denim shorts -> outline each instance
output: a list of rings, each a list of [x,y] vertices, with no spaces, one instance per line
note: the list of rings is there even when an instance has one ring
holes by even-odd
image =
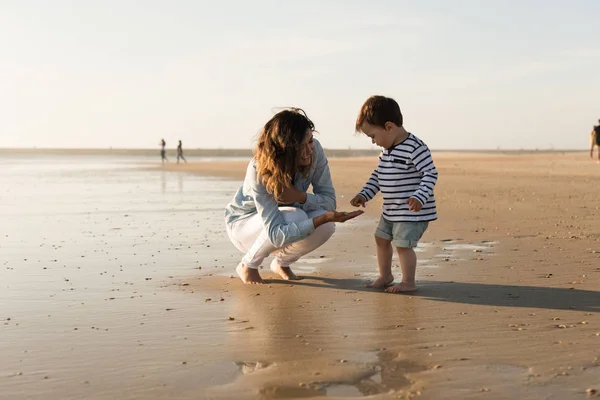
[[[428,227],[429,221],[401,222],[394,222],[386,220],[382,215],[375,232],[375,236],[391,241],[393,246],[403,248],[413,248],[417,246],[419,241]]]

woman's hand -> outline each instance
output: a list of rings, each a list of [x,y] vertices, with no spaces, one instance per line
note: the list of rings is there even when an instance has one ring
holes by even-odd
[[[327,215],[327,218],[329,222],[337,222],[342,223],[354,218],[364,213],[364,211],[360,210],[356,210],[358,211],[349,212],[327,211],[325,215]]]
[[[342,223],[354,218],[364,213],[362,210],[356,210],[358,211],[348,212],[328,211],[323,214],[313,218],[313,224],[315,228],[317,228],[322,225],[329,222],[337,222]]]
[[[293,187],[287,187],[284,191],[277,199],[278,202],[282,204],[292,204],[296,203],[305,204],[307,196],[306,193]]]

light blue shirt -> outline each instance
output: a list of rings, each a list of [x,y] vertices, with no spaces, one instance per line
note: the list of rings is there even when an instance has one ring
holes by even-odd
[[[258,177],[254,158],[249,164],[246,173],[244,182],[226,208],[225,213],[226,224],[230,226],[239,220],[250,217],[258,213],[271,243],[278,248],[302,239],[315,231],[312,219],[308,219],[300,222],[286,222],[278,207],[284,204],[278,204],[273,195],[268,192]],[[336,196],[331,177],[327,159],[319,142],[314,139],[313,162],[307,177],[298,172],[294,179],[294,187],[306,193],[311,184],[313,193],[307,193],[307,198],[304,204],[296,203],[288,206],[292,206],[307,211],[322,209],[327,210],[336,210]]]

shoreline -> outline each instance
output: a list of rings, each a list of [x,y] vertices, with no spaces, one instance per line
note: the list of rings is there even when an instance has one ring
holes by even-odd
[[[94,148],[5,148],[0,148],[0,156],[9,156],[13,157],[24,156],[96,156],[119,157],[125,156],[140,157],[151,157],[160,160],[160,150],[143,148],[136,149],[118,148],[108,148],[104,149]],[[588,153],[590,149],[489,149],[485,150],[445,149],[432,150],[432,154],[443,155],[509,155],[567,155]],[[215,158],[239,157],[252,158],[253,149],[191,149],[184,149],[184,157],[208,157]],[[376,157],[380,153],[380,149],[324,149],[327,156],[333,158]],[[167,157],[176,160],[176,149],[167,149]]]

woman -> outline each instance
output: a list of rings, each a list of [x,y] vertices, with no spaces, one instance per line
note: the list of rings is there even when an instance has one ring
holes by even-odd
[[[313,137],[314,125],[301,109],[290,109],[279,112],[268,121],[260,133],[254,157],[248,165],[244,182],[226,208],[226,226],[228,235],[232,243],[245,254],[236,271],[243,282],[249,284],[264,283],[257,269],[268,255],[274,254],[275,258],[271,264],[271,270],[286,280],[300,279],[291,271],[290,265],[326,242],[334,233],[334,222],[344,222],[359,215],[363,211],[345,212],[336,212],[336,198],[330,175],[327,159],[321,146]],[[308,194],[307,190],[312,183],[313,194]]]

